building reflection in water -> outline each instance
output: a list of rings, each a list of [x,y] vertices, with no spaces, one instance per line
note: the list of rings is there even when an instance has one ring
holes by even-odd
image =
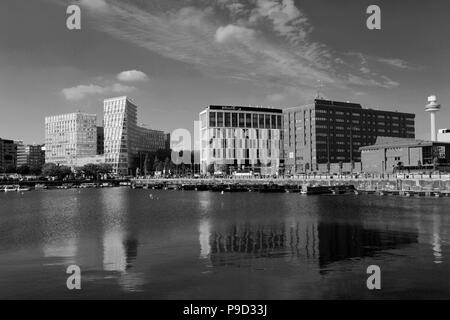
[[[77,247],[77,239],[71,237],[71,239],[56,241],[48,242],[43,245],[43,249],[44,257],[49,258],[63,258],[64,262],[63,263],[68,265],[77,263],[75,258],[78,252]]]
[[[42,223],[41,227],[44,235],[42,249],[44,257],[49,258],[62,258],[61,264],[69,265],[78,263],[77,256],[80,252],[79,248],[79,240],[77,235],[78,231],[76,226],[80,210],[80,202],[77,196],[68,195],[64,200],[65,208],[62,210],[55,210],[55,205],[53,199],[43,198],[39,203],[39,208],[35,210],[41,213],[42,217]]]
[[[134,233],[132,229],[127,231],[128,221],[127,216],[132,210],[129,206],[129,197],[128,190],[120,189],[116,189],[114,194],[103,192],[104,197],[103,202],[104,205],[103,210],[104,219],[103,220],[104,233],[103,240],[103,270],[111,272],[117,272],[119,275],[118,282],[124,291],[140,291],[140,287],[145,283],[144,278],[141,273],[136,272],[133,270],[138,254],[138,241],[133,237]]]
[[[433,214],[433,225],[432,240],[431,242],[434,259],[434,263],[439,264],[443,262],[443,256],[441,246],[441,238],[440,234],[441,222],[441,215],[437,214]]]
[[[319,246],[320,255],[319,262],[321,269],[333,262],[353,258],[357,258],[370,257],[383,250],[395,249],[401,246],[418,243],[418,233],[414,232],[394,231],[386,229],[369,229],[365,228],[361,225],[328,223],[321,223],[318,228]]]
[[[326,222],[306,221],[275,225],[257,225],[249,223],[234,224],[227,227],[216,227],[212,224],[202,221],[199,228],[200,234],[201,251],[200,256],[205,259],[205,253],[209,253],[210,260],[213,266],[237,265],[255,258],[284,258],[287,262],[300,263],[315,263],[324,273],[328,265],[334,262],[355,258],[361,258],[371,256],[384,250],[393,249],[418,242],[418,232],[391,231],[387,228],[373,229],[366,228],[359,224],[345,224]],[[206,243],[209,238],[209,247]]]
[[[199,226],[199,231],[200,253],[200,258],[203,259],[208,259],[211,252],[210,239],[211,232],[211,228],[210,221],[207,219],[202,219]]]

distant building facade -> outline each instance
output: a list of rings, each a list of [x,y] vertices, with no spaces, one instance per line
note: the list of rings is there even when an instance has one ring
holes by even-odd
[[[439,129],[438,132],[437,137],[437,141],[442,142],[450,142],[450,129]]]
[[[278,174],[282,163],[282,123],[283,117],[281,109],[233,106],[217,106],[211,105],[200,113],[200,165],[202,173],[207,173],[213,164],[215,171],[229,171],[223,173],[228,173],[239,171],[244,171],[269,175]]]
[[[292,174],[306,172],[331,172],[333,168],[345,171],[359,170],[361,158],[360,147],[374,144],[378,136],[385,136],[409,138],[415,138],[415,114],[368,109],[362,108],[361,104],[315,99],[314,103],[308,105],[291,108],[283,110],[284,116],[284,145],[285,173]]]
[[[17,144],[12,140],[4,139],[0,138],[0,172],[8,168],[13,167],[15,168],[17,165]]]
[[[435,170],[450,171],[450,143],[408,139],[379,137],[374,145],[366,146],[361,148],[362,164],[362,171],[366,173],[377,173],[382,174],[403,171],[414,171]]]
[[[80,158],[94,156],[97,154],[97,116],[94,114],[89,114],[77,112],[63,115],[51,116],[45,118],[45,147],[46,145],[45,160],[46,163],[52,163],[74,167],[78,165],[76,161]]]
[[[165,148],[165,135],[163,131],[153,130],[137,126],[137,105],[125,96],[104,100],[104,139],[105,163],[112,165],[114,174],[125,175],[135,174],[136,170],[140,167],[139,162],[140,154],[154,152]]]
[[[27,158],[26,151],[26,147],[22,141],[17,140],[13,142],[16,144],[17,148],[17,160],[16,165],[17,167],[25,165],[27,165]]]
[[[26,145],[25,148],[26,161],[26,165],[30,167],[30,168],[35,167],[41,167],[45,162],[45,150],[43,145]]]

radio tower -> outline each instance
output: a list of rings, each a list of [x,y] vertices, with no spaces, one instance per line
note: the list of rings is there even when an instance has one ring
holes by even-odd
[[[428,97],[428,103],[425,108],[425,111],[430,113],[431,127],[431,141],[437,141],[436,122],[436,112],[440,111],[441,106],[437,103],[437,99],[435,95],[433,95]]]

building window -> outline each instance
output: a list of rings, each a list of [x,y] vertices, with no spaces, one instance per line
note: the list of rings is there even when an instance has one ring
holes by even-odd
[[[253,114],[252,123],[252,127],[254,128],[258,128],[258,114]]]
[[[216,125],[216,112],[210,112],[210,127],[215,127]]]
[[[246,113],[246,128],[251,128],[252,118],[251,119],[252,115],[248,113],[247,115]]]
[[[217,115],[217,127],[221,127],[225,126],[223,124],[223,112],[218,112]]]
[[[238,117],[238,114],[236,113],[232,113],[232,127],[237,127],[238,125],[238,120],[237,122]]]
[[[245,123],[245,114],[243,113],[239,113],[239,127],[242,128],[244,127]]]
[[[259,114],[259,128],[265,128],[264,117],[264,115],[263,114]]]
[[[266,129],[270,129],[271,128],[270,123],[270,117],[271,119],[270,115],[265,115],[265,127]]]
[[[227,112],[224,113],[225,119],[225,127],[231,127],[231,114]]]

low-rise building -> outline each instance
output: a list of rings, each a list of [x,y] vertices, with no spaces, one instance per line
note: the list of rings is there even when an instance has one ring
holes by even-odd
[[[439,129],[437,136],[437,141],[442,142],[450,142],[450,129]]]
[[[407,171],[420,171],[433,170],[446,171],[450,170],[450,143],[420,140],[385,137],[379,137],[374,145],[364,147],[360,148],[362,163],[362,171],[366,173],[376,173],[380,174]]]
[[[0,138],[0,172],[6,169],[13,167],[15,168],[17,164],[17,144],[12,140],[4,139]]]

